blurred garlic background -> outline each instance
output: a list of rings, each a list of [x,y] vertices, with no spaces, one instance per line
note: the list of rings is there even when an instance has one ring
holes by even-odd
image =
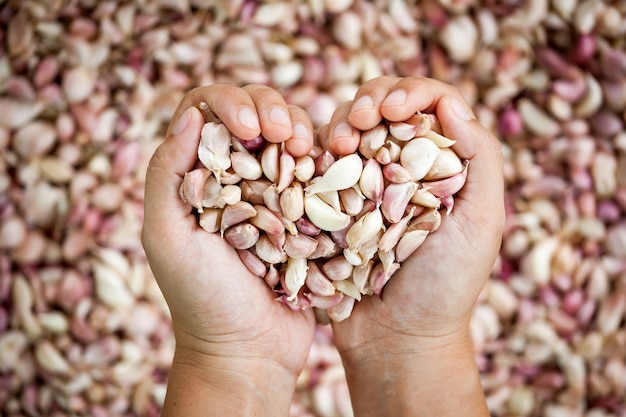
[[[280,90],[289,102],[305,107],[318,127],[328,120],[337,103],[351,98],[361,82],[382,74],[430,76],[456,85],[472,105],[481,122],[500,136],[505,159],[508,223],[500,257],[477,305],[471,328],[488,403],[493,416],[600,417],[626,416],[626,131],[626,2],[622,0],[480,0],[295,0],[291,1],[211,0],[3,0],[0,9],[0,414],[8,416],[126,415],[157,416],[162,403],[173,344],[166,307],[147,266],[139,240],[145,167],[183,93],[195,86],[217,82],[268,84]],[[347,417],[352,415],[344,376],[328,327],[320,327],[293,403],[292,416]]]

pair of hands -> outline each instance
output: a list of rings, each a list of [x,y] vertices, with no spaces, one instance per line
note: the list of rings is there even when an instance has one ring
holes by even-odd
[[[200,228],[190,206],[182,202],[177,192],[183,177],[196,163],[199,138],[204,119],[193,106],[203,100],[235,135],[248,140],[261,134],[272,142],[282,142],[295,157],[309,153],[315,136],[309,116],[302,109],[287,104],[277,92],[260,84],[243,87],[214,85],[191,90],[180,103],[163,142],[155,152],[147,171],[143,242],[150,265],[170,308],[177,344],[164,413],[192,415],[209,411],[209,415],[287,415],[297,376],[303,370],[313,337],[315,321],[312,311],[294,312],[274,300],[275,295],[239,261],[238,255],[219,235],[209,234]],[[472,385],[466,394],[478,395],[477,415],[487,413],[475,370],[468,328],[472,309],[498,254],[504,219],[501,151],[497,139],[479,124],[458,89],[431,79],[380,77],[362,84],[353,101],[339,105],[328,125],[320,129],[318,143],[339,155],[355,152],[361,131],[371,128],[382,120],[401,121],[418,111],[437,114],[446,136],[458,140],[453,149],[461,158],[470,160],[467,183],[456,197],[453,213],[444,217],[441,226],[387,283],[382,300],[369,296],[356,303],[350,319],[334,324],[335,342],[345,366],[356,415],[402,415],[402,410],[380,402],[408,403],[424,394],[430,401],[428,412],[443,412],[430,390],[449,383],[461,369],[468,371]]]

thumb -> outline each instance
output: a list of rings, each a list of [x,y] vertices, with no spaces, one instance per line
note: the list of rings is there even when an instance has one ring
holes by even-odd
[[[437,115],[441,123],[444,135],[456,141],[453,149],[461,159],[469,161],[467,182],[455,198],[455,205],[451,215],[471,216],[470,221],[477,225],[489,225],[495,220],[504,223],[504,186],[502,153],[499,141],[492,133],[479,124],[467,103],[454,96],[444,96],[437,105]]]
[[[189,107],[177,120],[173,120],[169,129],[170,133],[154,153],[147,169],[145,185],[144,222],[144,229],[151,228],[165,228],[169,224],[190,214],[192,208],[182,201],[179,195],[179,188],[185,173],[193,169],[197,161],[197,151],[200,139],[200,133],[204,123],[203,115],[194,107]]]

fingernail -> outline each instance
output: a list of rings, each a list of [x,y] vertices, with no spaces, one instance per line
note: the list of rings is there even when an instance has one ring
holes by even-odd
[[[289,116],[283,108],[277,106],[270,109],[269,116],[270,121],[273,123],[285,126],[291,126],[291,121]]]
[[[373,106],[373,101],[371,97],[367,95],[360,97],[358,100],[353,103],[352,110],[359,110],[365,108],[372,108]]]
[[[188,108],[180,117],[179,119],[174,126],[172,130],[172,134],[179,134],[184,131],[187,126],[188,125],[191,118],[191,108]]]
[[[353,134],[353,130],[350,124],[346,122],[339,122],[335,127],[333,131],[333,135],[331,136],[337,137],[341,137],[350,136]]]
[[[451,107],[455,115],[460,119],[465,121],[469,121],[475,118],[467,109],[460,100],[454,97],[451,97]]]
[[[400,105],[404,104],[407,98],[406,93],[404,90],[397,90],[392,93],[384,100],[383,105],[392,105],[390,106]]]
[[[238,113],[238,119],[241,125],[252,130],[256,130],[260,129],[258,119],[256,114],[253,110],[248,107],[242,107]]]
[[[293,126],[293,137],[296,138],[303,139],[305,140],[312,139],[312,134],[311,132],[304,124],[300,123],[295,123]]]

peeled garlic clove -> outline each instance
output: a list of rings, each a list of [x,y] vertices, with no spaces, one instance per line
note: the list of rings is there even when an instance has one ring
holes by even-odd
[[[434,142],[426,138],[418,138],[412,140],[406,144],[402,150],[400,158],[401,164],[410,174],[413,181],[419,181],[425,176],[432,166],[440,150]]]
[[[266,262],[270,264],[277,264],[285,262],[288,258],[282,249],[277,248],[275,244],[268,238],[268,235],[261,235],[258,240],[254,246],[256,254],[261,260]]]
[[[350,217],[346,214],[336,210],[318,197],[320,196],[313,194],[304,197],[304,207],[306,215],[311,222],[322,230],[331,231],[335,231],[340,230],[348,226],[350,222]]]
[[[384,191],[384,181],[383,172],[380,165],[376,159],[369,159],[364,166],[359,179],[359,188],[365,197],[379,204],[381,203]]]
[[[289,220],[295,222],[304,215],[304,193],[301,184],[295,181],[292,186],[285,189],[280,195],[279,200],[279,204],[284,217]]]
[[[279,174],[278,178],[277,189],[278,193],[280,193],[293,183],[295,173],[294,175],[295,167],[295,160],[292,155],[285,150],[283,150],[280,156],[279,161]]]
[[[203,213],[203,205],[202,203],[204,186],[210,174],[208,170],[203,168],[199,168],[186,173],[185,174],[179,190],[180,196],[183,201],[188,203],[193,207],[197,209],[199,213]]]
[[[456,141],[448,138],[430,129],[429,131],[422,135],[420,135],[429,139],[435,143],[439,148],[448,148],[455,144]]]
[[[287,292],[292,295],[288,296],[288,300],[294,300],[300,290],[303,286],[306,280],[308,267],[306,258],[288,258],[285,274],[285,284]]]
[[[331,296],[335,295],[336,290],[331,282],[324,274],[315,263],[316,262],[308,261],[308,267],[307,276],[305,282],[308,289],[314,294],[321,296]]]
[[[210,233],[215,233],[220,230],[221,218],[222,213],[222,209],[216,208],[207,208],[199,215],[199,225],[206,231]]]
[[[204,166],[212,172],[219,183],[222,173],[228,169],[231,165],[230,152],[231,134],[224,124],[210,122],[205,123],[201,131],[201,138],[198,150],[198,157]]]
[[[438,209],[441,204],[441,200],[433,194],[427,189],[423,187],[419,187],[416,191],[411,198],[410,202],[421,206],[430,208],[434,208]]]
[[[399,241],[401,237],[407,230],[409,221],[413,218],[414,208],[412,208],[407,215],[398,222],[390,225],[384,232],[378,243],[379,249],[382,251],[390,251],[396,246]]]
[[[305,155],[295,159],[295,163],[294,174],[296,179],[303,183],[309,182],[313,176],[315,172],[315,163],[312,157]]]
[[[264,277],[267,270],[265,265],[258,257],[248,250],[236,250],[239,257],[242,262],[248,269],[251,273],[259,277]]]
[[[257,213],[255,216],[250,219],[250,223],[251,223],[258,228],[270,234],[279,235],[284,231],[284,227],[283,223],[279,217],[278,217],[271,211],[267,207],[260,205],[255,205],[253,206]]]
[[[340,322],[344,320],[350,316],[354,306],[356,299],[352,297],[348,296],[344,296],[340,302],[336,305],[327,309],[327,314],[332,320],[336,322]]]
[[[467,171],[468,163],[466,163],[464,169],[459,173],[451,177],[435,181],[431,181],[423,183],[424,187],[434,195],[438,197],[446,197],[451,196],[458,192],[462,188],[466,181],[467,177]]]
[[[258,229],[249,223],[241,223],[227,229],[224,233],[224,238],[230,245],[236,249],[240,249],[242,250],[250,248],[256,244],[260,235]]]
[[[389,184],[384,192],[383,199],[381,206],[382,212],[385,218],[392,223],[397,223],[404,216],[407,205],[419,187],[415,182],[408,182],[407,183],[395,184]]]
[[[334,281],[343,280],[348,278],[351,276],[354,266],[347,261],[344,256],[337,256],[324,263],[322,266],[322,270],[328,278]]]
[[[288,256],[294,258],[307,258],[314,252],[317,247],[317,240],[310,237],[302,234],[297,235],[287,234],[286,239],[283,249]]]
[[[395,250],[397,262],[403,262],[420,247],[426,238],[429,233],[427,230],[414,230],[404,234],[398,243]]]
[[[262,150],[260,161],[263,173],[266,178],[273,183],[275,183],[278,181],[279,169],[279,144],[272,143],[267,145],[263,151]]]
[[[351,226],[346,235],[346,241],[350,249],[357,251],[360,249],[361,245],[368,241],[377,235],[379,231],[383,228],[383,217],[380,209],[377,208],[371,212],[364,215]]]
[[[230,155],[232,167],[235,173],[244,179],[251,180],[256,180],[262,177],[263,173],[260,162],[251,154],[246,152],[232,152]]]
[[[329,191],[336,191],[346,189],[355,185],[359,180],[363,167],[361,159],[358,154],[350,154],[339,159],[331,165],[319,181],[305,189],[307,194],[312,194]]]
[[[374,158],[378,150],[383,146],[388,135],[388,129],[384,124],[379,124],[373,128],[362,132],[359,144],[359,151],[365,158],[370,159]]]
[[[444,179],[460,173],[463,171],[464,167],[463,163],[453,150],[449,148],[442,148],[430,169],[424,178],[427,181]]]
[[[257,211],[250,203],[243,201],[239,201],[234,204],[225,207],[221,215],[220,230],[223,235],[224,231],[234,225],[249,219],[256,215]]]
[[[333,282],[333,286],[334,285],[338,291],[356,299],[357,301],[361,301],[361,293],[352,281],[347,279],[345,280],[337,281]]]

